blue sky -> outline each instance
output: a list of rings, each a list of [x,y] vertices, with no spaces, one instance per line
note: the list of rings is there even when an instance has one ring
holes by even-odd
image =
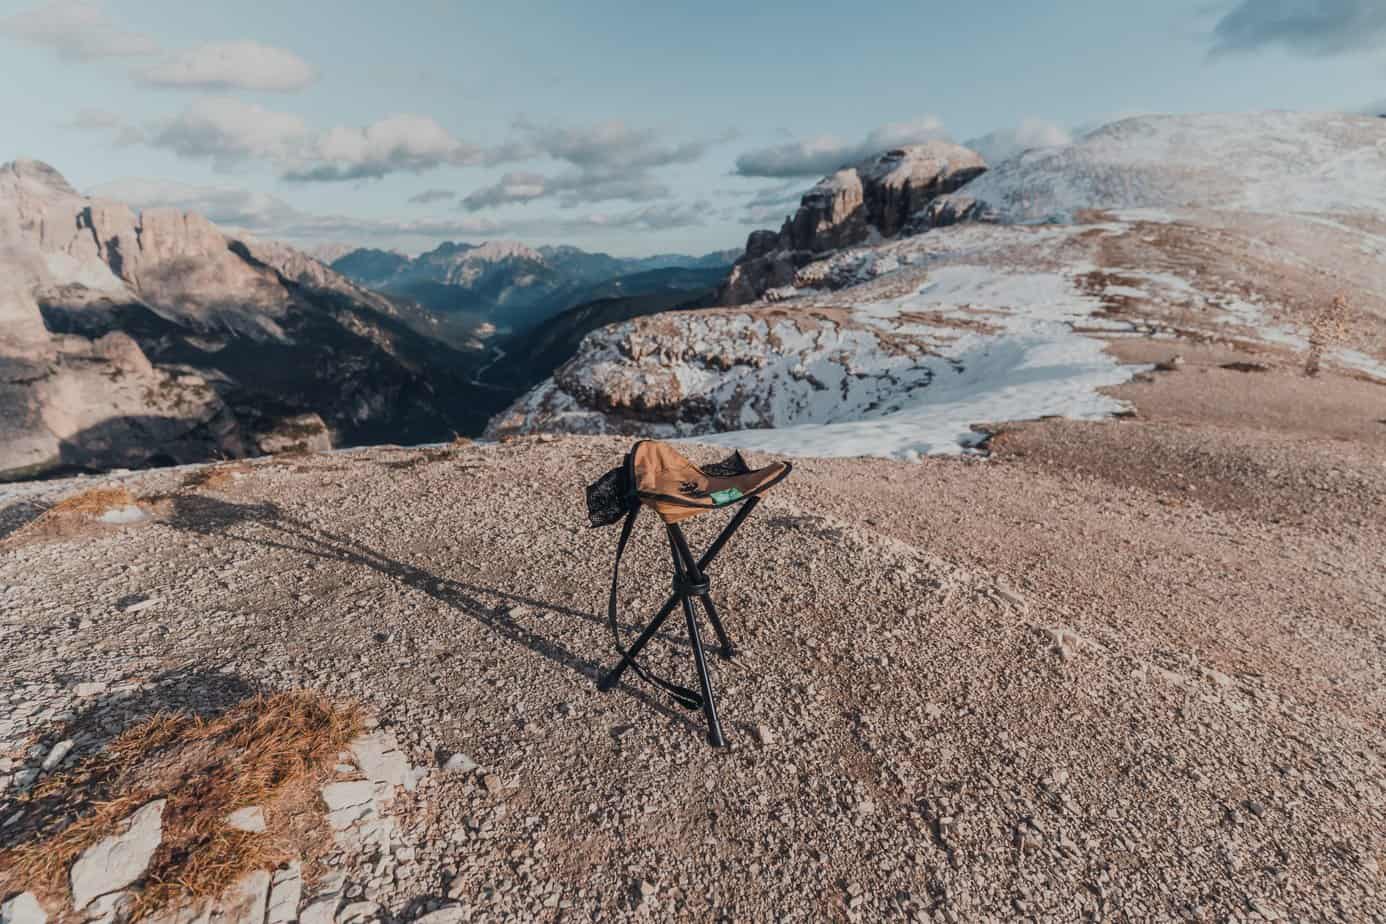
[[[0,1],[0,161],[23,155],[51,162],[80,189],[129,199],[135,205],[173,204],[204,211],[220,222],[306,245],[327,241],[420,250],[442,239],[518,239],[634,254],[737,247],[751,228],[777,225],[797,195],[828,168],[877,147],[941,135],[963,143],[986,135],[984,153],[998,156],[1027,144],[1056,143],[1094,124],[1130,113],[1275,109],[1362,109],[1386,98],[1386,0],[1058,0],[815,2],[656,4],[609,0],[488,4],[435,0],[214,4],[152,0]]]

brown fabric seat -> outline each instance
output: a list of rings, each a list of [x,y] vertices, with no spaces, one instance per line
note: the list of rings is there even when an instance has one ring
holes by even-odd
[[[721,508],[761,493],[787,476],[791,467],[787,462],[775,462],[760,469],[750,470],[738,452],[721,463],[698,467],[672,447],[662,442],[647,440],[636,444],[632,451],[634,484],[639,501],[654,510],[666,524],[676,523],[707,511]]]

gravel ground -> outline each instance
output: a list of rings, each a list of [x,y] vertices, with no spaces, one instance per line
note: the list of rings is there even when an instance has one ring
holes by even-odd
[[[1382,570],[1386,452],[1369,438],[1328,449],[1302,435],[1138,419],[1097,424],[1048,422],[1003,432],[991,460],[804,460],[750,520],[711,573],[739,657],[711,662],[730,749],[708,748],[699,714],[684,712],[636,681],[600,695],[592,679],[613,657],[603,609],[616,530],[587,529],[580,488],[619,460],[624,440],[570,437],[426,450],[379,448],[256,463],[223,489],[181,488],[183,470],[22,487],[0,504],[0,608],[0,825],[14,813],[16,793],[68,721],[86,728],[69,761],[136,719],[172,705],[214,710],[254,689],[307,686],[365,702],[422,767],[465,753],[479,768],[433,772],[395,804],[401,845],[375,858],[339,858],[353,894],[381,902],[388,920],[405,920],[449,897],[480,920],[1337,920],[1386,921],[1386,744],[1386,578]],[[151,520],[47,535],[20,525],[63,494],[119,480],[150,502]],[[647,513],[623,568],[624,621],[640,623],[667,594],[667,548]],[[691,680],[691,658],[680,626],[652,645],[655,668]],[[698,547],[719,523],[693,522]]]

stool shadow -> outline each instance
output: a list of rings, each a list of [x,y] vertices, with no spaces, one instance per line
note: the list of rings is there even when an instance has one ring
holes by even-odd
[[[444,578],[416,566],[389,557],[348,536],[297,520],[276,503],[236,504],[201,495],[183,494],[171,496],[172,512],[161,520],[179,530],[368,568],[422,592],[459,613],[464,614],[508,642],[519,645],[594,682],[603,673],[603,666],[570,650],[563,643],[517,621],[504,606],[489,606],[478,594],[600,624],[606,621],[588,612],[506,590]],[[622,687],[630,695],[666,717],[694,728],[694,724],[677,710],[636,687]],[[236,530],[246,523],[272,531],[273,536],[249,535]],[[683,641],[661,635],[662,639],[678,645]]]

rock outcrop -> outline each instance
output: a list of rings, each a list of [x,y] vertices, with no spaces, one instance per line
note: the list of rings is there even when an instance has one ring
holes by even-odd
[[[441,342],[420,333],[388,299],[365,290],[290,247],[251,239],[232,239],[200,215],[168,209],[133,210],[121,203],[82,197],[51,167],[31,160],[0,165],[0,481],[66,470],[97,470],[244,456],[280,444],[320,448],[336,443],[440,439],[481,426],[485,416],[466,406],[465,360]]]
[[[892,150],[865,162],[840,170],[823,180],[803,196],[799,209],[786,221],[778,233],[761,229],[750,234],[744,255],[737,262],[718,299],[725,306],[753,302],[769,289],[791,284],[796,270],[828,253],[873,240],[892,237],[920,226],[916,216],[938,197],[952,193],[986,171],[987,165],[977,153],[949,142],[937,141]],[[956,209],[936,219],[958,220]]]
[[[780,233],[755,232],[729,286],[731,301],[758,298],[757,304],[661,314],[593,331],[568,363],[490,423],[492,435],[569,432],[679,437],[716,433],[719,445],[817,456],[871,454],[902,458],[972,449],[980,441],[973,424],[1043,418],[1097,419],[1127,411],[1105,391],[1140,371],[1117,363],[1111,344],[1150,341],[1231,342],[1290,364],[1325,330],[1325,308],[1337,299],[1352,311],[1330,350],[1340,373],[1386,382],[1386,129],[1379,120],[1342,115],[1269,113],[1234,117],[1154,117],[1118,122],[1072,145],[1027,152],[949,193],[915,195],[913,182],[878,183],[857,167],[824,180]],[[882,161],[876,175],[910,175]]]

